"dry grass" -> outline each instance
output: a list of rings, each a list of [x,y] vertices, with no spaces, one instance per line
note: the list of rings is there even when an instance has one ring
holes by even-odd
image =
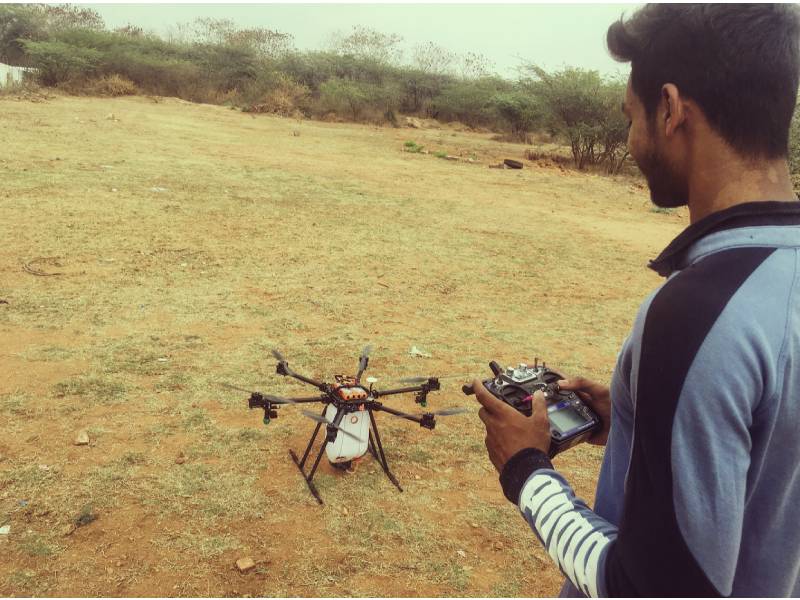
[[[0,521],[13,529],[0,544],[0,595],[115,596],[231,595],[304,596],[535,596],[556,594],[561,578],[501,493],[483,449],[480,423],[475,416],[444,418],[433,432],[379,416],[388,458],[406,493],[398,493],[369,458],[350,476],[321,467],[318,484],[327,505],[318,508],[287,454],[289,448],[301,450],[313,425],[289,408],[266,430],[241,396],[218,387],[221,380],[288,394],[303,389],[276,377],[267,349],[278,345],[298,368],[321,377],[354,371],[358,352],[367,341],[375,344],[370,371],[382,380],[415,375],[484,375],[489,358],[509,363],[537,355],[564,370],[606,380],[641,297],[659,281],[643,267],[685,224],[685,213],[652,213],[640,183],[537,167],[511,172],[485,168],[504,157],[520,159],[524,146],[494,142],[488,136],[449,130],[393,130],[247,115],[218,107],[136,98],[105,100],[58,97],[45,102],[0,101],[1,236],[5,247],[0,260],[0,328]],[[591,498],[602,452],[584,445],[556,461],[580,495]],[[454,378],[430,400],[434,408],[471,403]],[[477,158],[475,165],[402,151],[411,138],[433,151]],[[258,567],[241,576],[232,564],[248,554]],[[89,430],[90,446],[71,444],[80,429]],[[412,344],[431,352],[430,360],[409,356]],[[35,268],[60,275],[33,275],[23,267],[42,257]],[[395,405],[416,412],[410,396]],[[76,527],[87,509],[96,519]]]

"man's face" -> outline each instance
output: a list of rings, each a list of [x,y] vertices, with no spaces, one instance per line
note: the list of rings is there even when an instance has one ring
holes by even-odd
[[[622,111],[629,120],[628,150],[646,179],[651,193],[651,201],[658,207],[669,208],[686,205],[688,200],[688,183],[669,159],[663,134],[658,128],[659,112],[648,121],[643,104],[633,90],[629,79]]]

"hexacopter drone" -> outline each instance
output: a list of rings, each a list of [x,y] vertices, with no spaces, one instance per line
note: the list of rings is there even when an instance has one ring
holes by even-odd
[[[361,378],[368,365],[371,346],[366,346],[359,359],[358,371],[355,376],[335,375],[335,383],[331,384],[314,380],[299,374],[291,369],[283,355],[278,350],[271,350],[277,361],[276,371],[279,375],[291,377],[319,389],[322,394],[307,397],[287,398],[262,393],[223,383],[225,387],[249,393],[248,408],[263,408],[265,424],[278,417],[278,408],[283,405],[294,404],[320,403],[324,405],[320,415],[303,409],[302,414],[318,422],[300,460],[292,449],[290,454],[307,483],[312,494],[321,505],[323,502],[313,481],[324,450],[331,464],[340,469],[346,469],[369,451],[378,462],[388,478],[399,490],[403,491],[395,476],[390,471],[382,445],[374,413],[382,412],[414,422],[427,429],[434,429],[437,416],[448,416],[468,411],[463,408],[453,408],[413,415],[399,411],[384,405],[378,398],[408,393],[416,393],[415,401],[423,407],[427,406],[427,394],[440,389],[439,377],[415,377],[399,380],[399,383],[418,384],[413,386],[380,391],[374,388],[377,378],[367,377],[368,388],[361,384]],[[314,443],[323,424],[326,424],[326,435],[309,472],[305,469]]]

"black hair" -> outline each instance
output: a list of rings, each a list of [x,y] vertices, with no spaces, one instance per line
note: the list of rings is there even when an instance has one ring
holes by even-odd
[[[662,85],[674,83],[681,93],[696,102],[715,131],[743,157],[773,159],[787,156],[790,123],[796,104],[800,63],[798,44],[800,40],[800,8],[793,4],[648,4],[626,20],[622,18],[610,26],[607,33],[607,44],[612,57],[621,62],[631,62],[631,87],[644,105],[648,120],[652,118],[660,101]]]

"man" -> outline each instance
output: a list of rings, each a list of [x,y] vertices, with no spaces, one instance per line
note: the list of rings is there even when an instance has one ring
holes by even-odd
[[[642,305],[618,359],[610,388],[580,379],[561,383],[563,388],[577,391],[605,419],[605,428],[591,441],[607,444],[593,512],[578,498],[547,458],[550,438],[544,397],[536,395],[532,417],[523,416],[474,382],[487,432],[486,445],[507,497],[515,503],[568,580],[562,595],[619,596],[799,596],[800,587],[800,442],[800,205],[792,189],[787,163],[788,133],[798,86],[800,19],[796,5],[659,5],[647,6],[608,28],[607,43],[614,57],[632,64],[623,110],[630,120],[628,148],[647,180],[654,204],[664,207],[688,204],[691,224],[649,265],[667,279]]]

